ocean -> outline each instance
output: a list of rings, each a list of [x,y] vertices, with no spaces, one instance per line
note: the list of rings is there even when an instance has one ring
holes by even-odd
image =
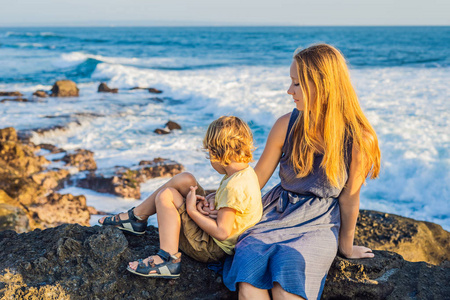
[[[0,28],[0,91],[18,90],[30,99],[33,92],[39,89],[50,90],[55,80],[68,79],[75,81],[80,89],[80,98],[47,98],[23,103],[11,102],[0,103],[0,128],[12,126],[19,130],[29,130],[59,125],[68,126],[69,130],[51,132],[43,135],[33,134],[33,143],[51,143],[68,150],[83,148],[93,151],[100,172],[117,165],[130,166],[159,156],[181,162],[188,171],[194,174],[206,189],[217,188],[221,178],[210,166],[200,145],[209,122],[222,115],[236,115],[247,121],[254,132],[256,146],[255,161],[261,155],[269,130],[278,117],[292,110],[296,106],[286,91],[290,83],[289,67],[294,49],[322,42],[328,43],[340,49],[348,61],[352,79],[364,111],[378,134],[382,155],[382,169],[379,179],[368,181],[361,190],[361,207],[434,222],[450,231],[450,137],[450,46],[450,27],[191,27],[23,28]],[[108,212],[118,212],[139,204],[140,200],[126,199],[66,185],[61,192],[87,196],[87,204]],[[168,120],[178,122],[183,128],[168,135],[155,135],[154,129],[163,127]],[[149,180],[141,186],[143,200],[166,179]],[[120,88],[118,94],[99,94],[96,90],[100,82],[106,82],[110,88]],[[145,90],[129,90],[137,86],[161,89],[163,94],[154,95]],[[277,171],[262,191],[266,191],[279,182]],[[95,224],[98,217],[92,216],[91,224]]]

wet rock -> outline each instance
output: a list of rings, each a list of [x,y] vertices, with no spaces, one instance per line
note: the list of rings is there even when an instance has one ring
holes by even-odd
[[[361,210],[357,225],[355,236],[355,243],[369,247],[373,249],[393,251],[402,255],[405,260],[416,262],[423,261],[437,265],[445,261],[450,261],[450,233],[442,229],[440,225],[428,222],[419,221],[392,214],[366,210]]]
[[[165,125],[169,130],[180,130],[183,128],[177,123],[169,120]]]
[[[79,95],[79,90],[77,87],[76,83],[70,80],[60,80],[55,83],[52,88],[51,92],[52,92],[51,96],[54,97],[78,97]]]
[[[12,231],[0,231],[0,246],[3,251],[0,257],[0,298],[10,295],[35,295],[45,289],[47,299],[59,299],[62,294],[75,299],[237,299],[237,294],[229,291],[223,284],[220,276],[208,269],[206,264],[199,263],[184,255],[182,257],[182,273],[180,278],[176,280],[151,279],[134,275],[126,270],[127,262],[156,253],[159,247],[157,229],[149,226],[145,235],[137,237],[128,235],[113,227],[85,227],[65,224],[61,226],[41,231],[37,230],[26,234],[18,234]],[[450,269],[423,263],[404,261],[400,255],[385,251],[375,251],[375,258],[363,260],[350,260],[336,257],[329,272],[322,299],[447,299],[450,292],[448,281],[450,277]]]
[[[57,226],[66,223],[76,223],[88,226],[89,224],[90,216],[86,202],[86,198],[83,196],[74,196],[70,194],[64,194],[52,193],[47,196],[45,200],[40,203],[30,205],[28,208],[32,214],[35,222],[39,225],[40,228],[47,228]]]
[[[165,128],[159,128],[154,131],[156,133],[162,135],[171,133],[174,130],[179,130],[183,128],[177,123],[169,120],[165,125]]]
[[[78,126],[82,125],[80,120],[76,119],[74,119],[62,125],[55,125],[47,127],[33,129],[31,130],[26,130],[19,132],[19,136],[22,141],[30,141],[33,135],[33,133],[44,136],[48,134],[59,134],[67,131]],[[46,118],[59,118],[59,116],[56,117],[52,116],[46,116]],[[66,117],[62,117],[60,118],[64,118]]]
[[[113,176],[104,176],[101,174],[89,174],[83,179],[79,180],[77,185],[80,187],[87,188],[103,193],[108,193],[128,198],[140,199],[140,184],[152,178],[172,176],[180,173],[185,169],[182,165],[174,161],[160,158],[157,158],[151,161],[140,161],[139,166],[135,166],[131,168],[121,167],[116,167]]]
[[[154,101],[152,102],[163,103],[164,101],[164,100],[158,97],[151,97],[153,98],[149,98],[149,100]]]
[[[118,93],[118,89],[116,88],[114,88],[112,89],[107,86],[107,84],[102,82],[99,86],[98,88],[98,92],[109,93]]]
[[[149,93],[158,94],[162,93],[162,91],[155,88],[148,88]]]
[[[133,180],[129,180],[118,176],[108,177],[104,177],[100,175],[88,174],[87,177],[78,181],[77,186],[79,187],[91,189],[101,193],[107,193],[116,195],[127,198],[131,198],[140,199],[140,185],[137,181]]]
[[[21,97],[24,95],[17,91],[8,92],[2,91],[0,91],[0,96],[15,97]]]
[[[162,128],[158,128],[154,130],[155,133],[161,135],[169,134],[171,131],[169,129],[165,128],[161,129]]]
[[[38,146],[39,148],[47,150],[54,154],[57,153],[65,152],[65,150],[61,148],[59,148],[51,144],[39,144]]]
[[[46,91],[41,90],[37,90],[37,91],[33,93],[33,96],[41,98],[45,98],[49,96],[48,95]]]
[[[96,170],[97,166],[95,161],[93,157],[94,153],[91,151],[83,149],[77,149],[74,153],[68,154],[61,159],[66,163],[66,166],[72,166],[77,167],[80,171],[89,170]]]
[[[137,86],[129,89],[132,90],[148,90],[149,93],[158,94],[162,93],[162,91],[158,89],[150,87],[141,87]]]
[[[0,100],[0,103],[9,102],[29,102],[29,100],[25,98],[19,97],[15,98],[7,98]]]

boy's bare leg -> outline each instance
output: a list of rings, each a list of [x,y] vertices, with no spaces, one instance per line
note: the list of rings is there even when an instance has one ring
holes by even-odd
[[[156,207],[155,203],[156,197],[160,191],[168,187],[176,189],[184,198],[190,192],[190,186],[196,186],[197,182],[194,176],[188,172],[184,172],[173,176],[170,180],[160,187],[146,199],[138,206],[134,208],[133,212],[135,216],[139,217],[140,219],[145,220],[150,216],[156,213]],[[118,214],[119,220],[128,220],[128,215],[126,212]],[[106,217],[102,217],[99,221],[101,225]]]
[[[156,196],[155,203],[157,214],[160,244],[160,248],[172,255],[178,252],[180,228],[181,224],[180,216],[177,209],[179,207],[184,203],[184,198],[176,189],[168,187],[170,188],[163,188]],[[154,263],[157,264],[164,262],[158,255],[154,255],[142,261],[147,265],[149,258],[153,259]],[[130,267],[135,270],[138,265],[138,261],[128,263]]]

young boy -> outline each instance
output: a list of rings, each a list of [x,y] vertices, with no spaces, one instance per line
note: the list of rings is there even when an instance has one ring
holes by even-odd
[[[159,189],[139,206],[129,211],[127,220],[125,213],[100,220],[102,225],[114,225],[121,229],[137,233],[145,232],[146,219],[150,215],[157,213],[160,242],[160,249],[157,254],[144,259],[129,263],[127,270],[138,275],[149,277],[176,278],[180,276],[181,256],[179,248],[186,254],[199,261],[204,262],[218,261],[226,255],[231,255],[240,234],[260,220],[262,213],[261,193],[257,176],[254,171],[248,164],[252,160],[253,140],[251,132],[247,124],[238,117],[221,117],[210,124],[203,142],[204,148],[207,152],[212,166],[219,174],[225,174],[215,195],[215,206],[218,211],[217,219],[210,218],[197,210],[197,201],[204,201],[205,197],[195,194],[198,190],[197,183],[194,177],[188,173],[184,173],[177,175]]]

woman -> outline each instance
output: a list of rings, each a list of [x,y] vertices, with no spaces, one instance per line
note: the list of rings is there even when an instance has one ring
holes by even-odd
[[[366,177],[377,178],[380,167],[380,153],[375,132],[362,112],[355,92],[352,86],[345,60],[338,50],[326,44],[319,44],[295,53],[290,72],[292,82],[287,92],[293,97],[296,109],[278,119],[270,132],[265,149],[255,168],[261,188],[266,184],[279,162],[281,182],[263,197],[264,213],[261,221],[242,235],[236,247],[234,258],[226,260],[224,268],[224,282],[230,290],[239,289],[239,299],[270,299],[268,289],[274,299],[319,299],[322,293],[327,273],[338,250],[346,258],[366,258],[374,257],[369,248],[352,245],[359,208],[359,194]]]

